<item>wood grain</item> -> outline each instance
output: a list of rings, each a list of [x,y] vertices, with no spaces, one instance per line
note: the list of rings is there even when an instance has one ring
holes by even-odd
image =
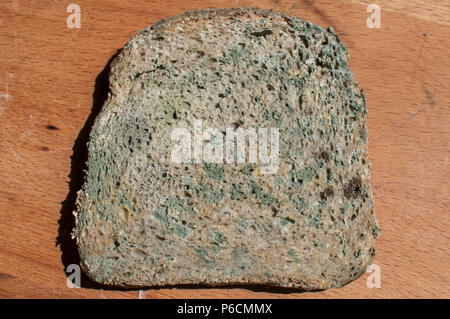
[[[49,1],[21,2],[17,0],[0,3],[0,164],[0,297],[8,298],[158,298],[383,298],[450,297],[449,216],[449,92],[450,74],[449,6],[447,1],[372,1],[381,7],[381,29],[369,29],[366,25],[367,1],[177,1],[74,1],[81,6],[81,29],[69,29],[66,25],[66,8],[72,1]],[[331,25],[340,35],[350,52],[350,64],[368,100],[369,151],[373,165],[372,180],[376,209],[382,232],[374,262],[381,267],[381,288],[368,288],[366,284],[367,274],[344,288],[312,293],[251,287],[203,288],[190,287],[124,291],[98,286],[82,277],[82,289],[67,289],[64,267],[78,260],[74,246],[69,239],[74,199],[81,182],[86,140],[89,128],[107,93],[107,65],[109,60],[138,30],[163,18],[193,9],[231,6],[257,6],[293,14],[325,27]]]

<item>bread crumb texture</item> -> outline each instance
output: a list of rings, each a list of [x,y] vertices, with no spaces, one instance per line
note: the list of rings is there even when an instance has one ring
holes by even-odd
[[[316,290],[342,286],[363,275],[375,254],[374,243],[379,234],[370,185],[370,164],[367,150],[366,101],[348,65],[348,52],[332,28],[325,29],[296,17],[253,8],[233,8],[195,11],[161,21],[139,32],[126,45],[110,66],[110,93],[91,131],[85,182],[78,194],[74,235],[77,241],[83,270],[94,281],[108,285],[132,287],[190,284],[216,285],[227,284],[255,284]],[[275,174],[261,174],[255,163],[172,163],[170,159],[172,144],[170,136],[174,128],[183,127],[191,131],[197,119],[203,120],[203,126],[223,129],[233,127],[251,128],[268,127],[279,129],[279,168]]]

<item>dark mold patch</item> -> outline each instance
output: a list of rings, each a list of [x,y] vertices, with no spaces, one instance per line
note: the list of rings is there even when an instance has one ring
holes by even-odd
[[[265,30],[254,32],[252,32],[251,35],[254,36],[258,37],[263,36],[269,35],[273,34],[273,31],[269,29],[263,29]]]
[[[361,195],[362,191],[362,182],[360,177],[354,177],[345,185],[344,190],[344,195],[348,198],[356,198]]]

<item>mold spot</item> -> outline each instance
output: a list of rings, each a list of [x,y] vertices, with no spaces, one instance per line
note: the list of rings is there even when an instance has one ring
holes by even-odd
[[[351,179],[344,188],[344,195],[348,198],[356,198],[361,195],[362,191],[362,182],[360,177],[355,177]]]

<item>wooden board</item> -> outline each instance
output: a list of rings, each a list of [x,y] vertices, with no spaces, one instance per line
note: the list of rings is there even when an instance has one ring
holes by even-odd
[[[431,297],[446,298],[450,297],[449,216],[449,127],[450,39],[449,2],[436,0],[392,1],[276,0],[272,1],[123,1],[75,0],[81,9],[81,28],[69,29],[66,24],[68,1],[16,1],[0,2],[0,297],[61,298],[261,298],[360,298]],[[84,144],[91,125],[107,93],[107,65],[110,58],[138,30],[163,18],[194,9],[232,6],[258,6],[293,14],[325,27],[331,25],[339,34],[349,49],[351,66],[368,100],[369,151],[373,166],[372,179],[377,214],[383,235],[376,244],[377,254],[374,263],[381,269],[381,288],[367,287],[367,274],[344,288],[312,293],[267,288],[233,287],[209,289],[192,287],[121,291],[99,286],[82,277],[82,289],[67,288],[64,267],[78,261],[75,247],[69,239],[76,190],[80,188],[85,151]],[[381,7],[381,28],[367,28],[367,4],[374,2]]]

